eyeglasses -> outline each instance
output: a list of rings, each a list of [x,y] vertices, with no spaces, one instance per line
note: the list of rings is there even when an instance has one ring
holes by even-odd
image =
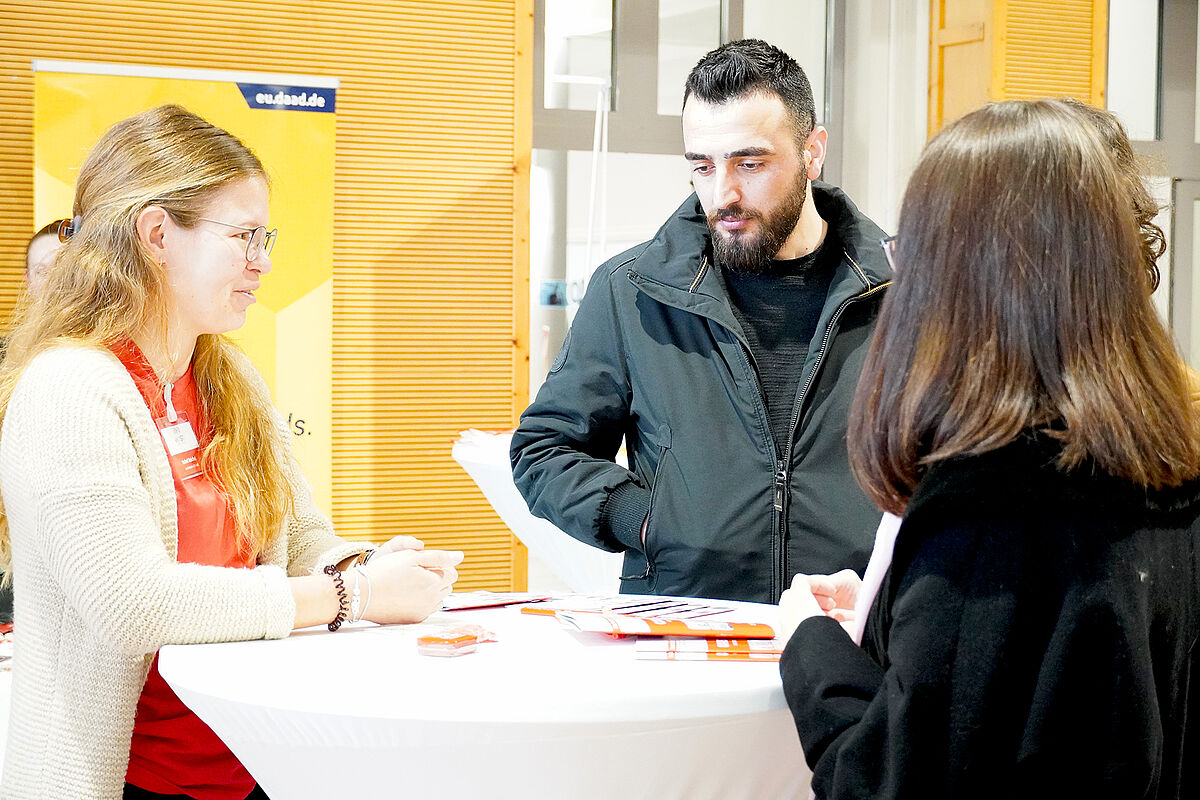
[[[269,255],[272,249],[279,229],[268,230],[263,226],[251,228],[206,218],[197,218],[201,221],[205,221],[231,228],[239,229],[250,234],[246,241],[246,261],[251,262],[256,260],[260,254]]]
[[[893,235],[880,240],[880,243],[889,266],[893,273],[897,271],[896,267],[898,243],[898,236]]]
[[[74,218],[58,220],[56,233],[59,243],[66,243],[71,236],[78,230],[81,224],[81,216],[75,216]]]

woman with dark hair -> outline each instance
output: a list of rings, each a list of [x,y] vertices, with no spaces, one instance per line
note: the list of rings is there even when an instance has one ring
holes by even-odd
[[[850,428],[851,460],[862,487],[882,509],[903,516],[890,564],[867,620],[861,649],[821,607],[840,604],[799,575],[781,602],[784,636],[797,621],[781,662],[784,685],[819,797],[1196,797],[1199,789],[1185,728],[1200,625],[1200,429],[1182,363],[1149,300],[1143,240],[1122,172],[1096,130],[1062,101],[993,103],[946,128],[926,149],[905,194],[897,239],[890,243],[897,273],[857,390]]]

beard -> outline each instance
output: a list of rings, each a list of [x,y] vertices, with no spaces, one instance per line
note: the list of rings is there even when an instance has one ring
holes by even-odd
[[[715,256],[718,263],[736,273],[751,275],[763,274],[771,271],[772,261],[797,225],[805,202],[807,178],[801,173],[791,188],[778,203],[763,212],[744,208],[736,204],[715,211],[707,215]],[[719,228],[718,221],[731,219],[753,220],[757,222],[757,232],[738,231],[726,232]]]

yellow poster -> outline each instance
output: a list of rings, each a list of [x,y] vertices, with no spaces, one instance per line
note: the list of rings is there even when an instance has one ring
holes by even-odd
[[[270,220],[279,233],[271,258],[273,266],[247,315],[246,326],[231,335],[243,347],[268,382],[276,404],[291,429],[294,452],[320,506],[329,513],[331,496],[332,236],[336,79],[321,77],[35,60],[34,194],[36,227],[71,215],[75,175],[91,147],[112,123],[157,105],[179,104],[239,137],[253,149],[266,166],[271,179]]]

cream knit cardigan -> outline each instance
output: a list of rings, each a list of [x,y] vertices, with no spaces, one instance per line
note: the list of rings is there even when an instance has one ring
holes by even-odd
[[[135,709],[153,655],[163,644],[287,637],[296,613],[287,580],[363,550],[332,535],[331,523],[313,504],[309,488],[291,458],[286,466],[296,497],[295,512],[252,571],[177,563],[177,514],[173,480],[163,445],[146,404],[120,361],[107,351],[80,346],[58,346],[37,356],[23,372],[0,431],[0,483],[12,540],[16,586],[14,683],[1,797],[65,800],[121,797],[127,766]],[[247,362],[241,368],[261,387],[262,379]],[[246,674],[245,681],[269,680],[269,676]],[[289,436],[281,420],[278,434],[286,442]]]

